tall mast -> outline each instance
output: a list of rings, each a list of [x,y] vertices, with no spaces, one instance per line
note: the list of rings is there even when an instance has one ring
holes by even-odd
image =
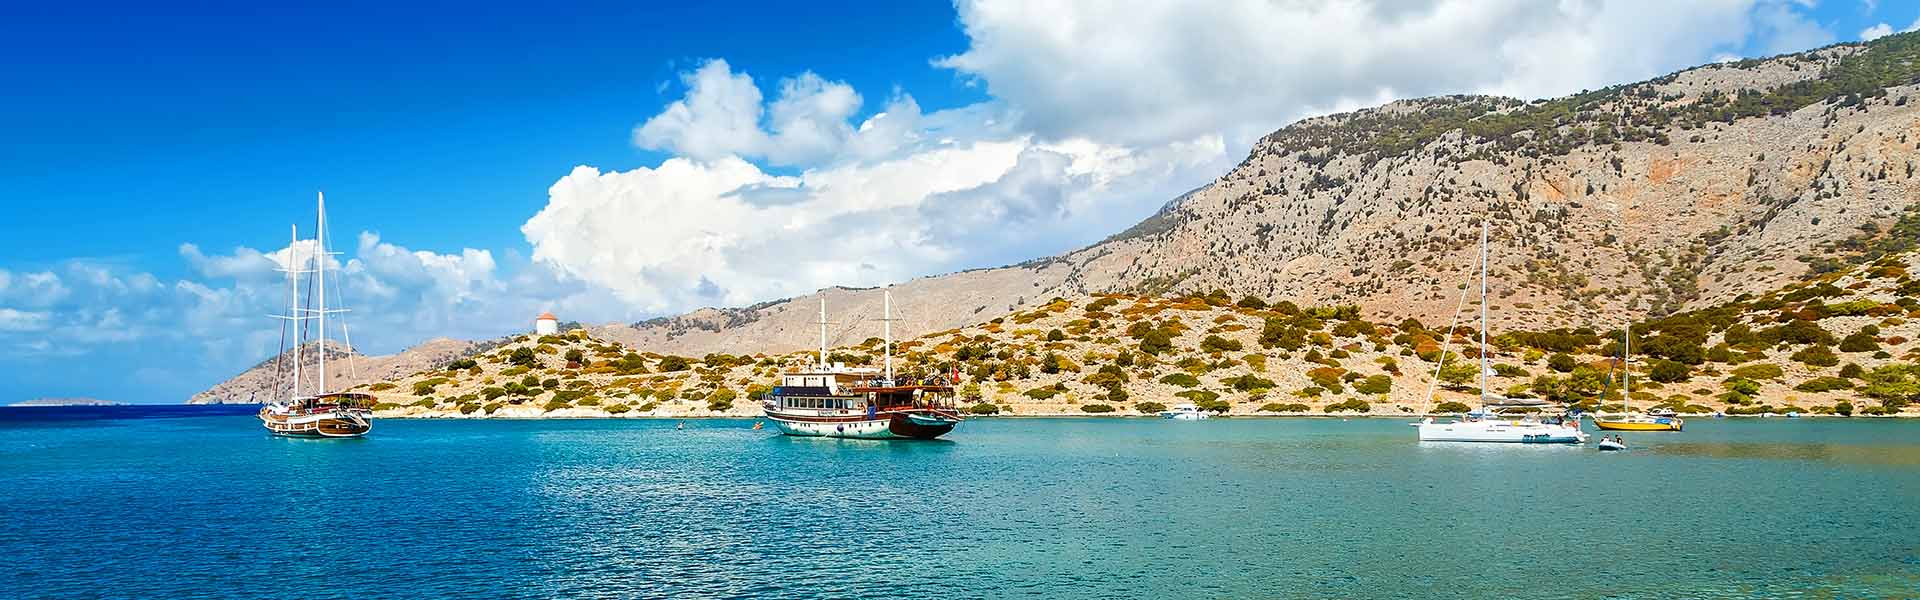
[[[1630,413],[1630,405],[1631,399],[1630,395],[1631,355],[1631,320],[1625,324],[1625,338],[1623,342],[1623,359],[1622,368],[1623,390],[1623,413]]]
[[[326,393],[328,383],[326,371],[326,355],[325,351],[326,335],[326,262],[328,254],[326,244],[326,217],[323,193],[318,193],[318,214],[316,234],[316,271],[318,299],[317,303],[319,331],[319,356],[318,375],[319,379],[316,396]]]
[[[1488,221],[1483,217],[1481,252],[1481,291],[1480,356],[1480,367],[1479,380],[1483,407],[1488,394],[1487,387],[1487,376],[1488,364],[1487,356],[1488,296]]]
[[[891,315],[890,290],[885,290],[883,294],[883,314],[884,356],[885,374],[889,385],[893,385],[894,374],[891,356],[891,323],[893,319]]]
[[[819,352],[818,356],[819,368],[824,373],[827,369],[827,333],[826,304],[823,296],[819,303]]]
[[[293,371],[292,388],[290,398],[300,397],[301,373],[300,348],[302,341],[301,317],[298,285],[298,275],[302,268],[298,261],[298,246],[297,225],[290,225],[291,239],[288,251],[287,266],[289,289],[289,310],[288,315],[292,320],[288,321],[293,330]]]

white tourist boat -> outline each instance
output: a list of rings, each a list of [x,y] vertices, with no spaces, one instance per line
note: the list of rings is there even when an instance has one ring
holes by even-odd
[[[1180,404],[1158,413],[1161,418],[1175,420],[1204,420],[1210,418],[1210,415],[1203,411],[1199,410],[1195,404]]]
[[[328,392],[327,355],[328,316],[345,313],[343,308],[328,309],[327,266],[333,253],[328,251],[325,204],[323,194],[318,198],[318,215],[312,256],[302,256],[296,225],[283,270],[288,276],[289,314],[274,316],[283,322],[283,348],[291,340],[292,351],[282,351],[282,365],[276,368],[287,377],[286,397],[265,406],[257,413],[263,427],[275,435],[320,438],[347,438],[363,436],[371,430],[373,395],[358,393]],[[318,372],[315,382],[305,382],[300,347],[309,342],[316,342]],[[317,327],[310,333],[304,324],[316,321]],[[302,283],[310,285],[303,301]],[[341,322],[342,338],[346,337],[346,326]],[[310,273],[311,279],[301,278]]]
[[[821,300],[819,361],[812,368],[784,374],[779,385],[770,392],[762,404],[765,414],[785,435],[869,439],[932,439],[947,433],[963,420],[955,407],[954,386],[958,374],[899,378],[894,372],[891,355],[891,304],[889,291],[884,298],[884,370],[828,363],[825,303]]]
[[[1510,399],[1487,391],[1490,371],[1487,356],[1488,306],[1487,281],[1488,261],[1487,224],[1483,219],[1480,259],[1480,280],[1481,302],[1479,337],[1479,382],[1481,408],[1459,418],[1444,422],[1428,417],[1412,425],[1417,428],[1419,441],[1542,444],[1576,444],[1585,442],[1588,436],[1580,429],[1578,420],[1559,417],[1540,417],[1535,413],[1549,406],[1547,402],[1535,399]],[[1430,406],[1439,369],[1445,362],[1447,346],[1444,345],[1427,398]],[[1446,340],[1450,346],[1453,330],[1450,325]],[[1463,291],[1461,302],[1463,306],[1467,293]]]

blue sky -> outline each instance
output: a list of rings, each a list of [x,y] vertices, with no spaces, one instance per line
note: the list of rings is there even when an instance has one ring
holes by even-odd
[[[139,402],[175,402],[275,352],[273,264],[291,222],[310,227],[313,192],[327,192],[360,347],[383,354],[435,335],[482,338],[518,330],[541,309],[586,321],[624,320],[801,294],[830,284],[873,285],[1059,252],[1104,237],[1236,163],[1252,139],[1297,118],[1415,96],[1472,91],[1538,98],[1648,77],[1711,60],[1772,54],[1912,29],[1920,6],[1898,2],[1729,0],[1688,3],[1435,0],[1424,2],[1177,5],[1146,1],[1119,11],[1079,2],[706,5],[576,4],[546,6],[341,2],[290,8],[253,3],[9,5],[0,12],[0,223],[0,404],[45,395],[84,395]]]

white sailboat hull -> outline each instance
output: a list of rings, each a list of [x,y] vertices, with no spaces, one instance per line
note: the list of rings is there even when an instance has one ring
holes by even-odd
[[[1587,441],[1587,435],[1576,426],[1513,421],[1481,420],[1483,421],[1431,422],[1416,423],[1420,441],[1541,444],[1578,444]]]

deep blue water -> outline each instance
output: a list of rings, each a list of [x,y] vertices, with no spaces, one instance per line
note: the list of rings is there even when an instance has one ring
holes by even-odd
[[[1920,597],[1920,423],[1883,420],[1690,420],[1686,433],[1626,435],[1635,451],[1604,455],[1589,448],[1421,445],[1401,420],[1259,420],[981,419],[963,424],[950,441],[927,443],[797,439],[749,429],[750,421],[689,421],[685,432],[669,421],[381,421],[367,440],[310,440],[270,438],[236,408],[152,419],[138,408],[63,420],[0,412],[0,596],[33,598],[298,597],[310,598],[583,597],[1293,598],[1298,597]]]

